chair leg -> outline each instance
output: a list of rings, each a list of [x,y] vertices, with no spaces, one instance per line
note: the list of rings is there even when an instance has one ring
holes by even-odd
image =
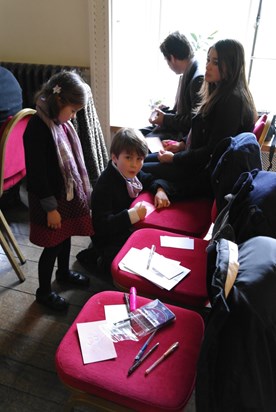
[[[3,214],[1,210],[0,211],[0,222],[3,226],[7,235],[8,239],[10,242],[19,259],[22,264],[26,262],[26,260],[22,253],[14,236]]]
[[[20,281],[23,282],[25,279],[25,277],[15,258],[11,248],[10,247],[8,242],[9,240],[12,245],[19,259],[22,264],[26,262],[26,260],[21,251],[18,245],[14,236],[11,231],[7,222],[1,210],[0,211],[0,223],[4,230],[8,239],[8,240],[7,242],[6,238],[0,228],[0,244],[9,260]]]

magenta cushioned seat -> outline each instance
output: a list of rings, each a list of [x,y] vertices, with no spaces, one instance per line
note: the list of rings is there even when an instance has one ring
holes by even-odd
[[[139,341],[123,341],[115,343],[117,358],[95,363],[83,364],[76,324],[105,319],[104,305],[124,304],[123,293],[114,291],[105,291],[95,295],[88,300],[62,340],[56,352],[56,367],[59,378],[71,391],[71,397],[68,404],[72,407],[81,402],[85,402],[94,405],[101,405],[105,402],[109,403],[109,410],[121,410],[118,406],[137,411],[157,412],[162,411],[181,411],[187,403],[194,388],[197,362],[204,331],[204,323],[199,313],[171,305],[167,306],[176,314],[176,320],[158,331],[152,341],[152,345],[159,341],[159,347],[131,376],[127,377],[128,368],[133,364],[133,359],[147,338],[145,337]],[[146,377],[144,371],[171,346],[175,341],[179,341],[179,348]],[[150,299],[137,296],[137,307],[146,304]]]
[[[181,201],[172,202],[169,208],[159,209],[161,210],[155,210],[147,216],[144,220],[140,221],[134,225],[136,229],[145,228],[151,228],[167,230],[172,232],[179,233],[184,235],[202,238],[207,234],[211,224],[211,212],[213,203],[213,199],[203,198],[196,199],[189,199]],[[138,202],[144,201],[153,204],[154,200],[154,196],[148,192],[143,192],[133,201],[132,206]]]
[[[139,294],[150,297],[155,297],[168,302],[186,307],[203,308],[208,302],[206,283],[206,268],[207,258],[206,249],[208,241],[194,237],[194,250],[165,247],[160,247],[160,236],[184,236],[182,235],[156,229],[148,229],[140,229],[132,233],[131,235],[114,259],[112,263],[111,270],[114,284],[121,290],[129,290],[130,286],[135,286]],[[156,252],[161,254],[168,258],[174,259],[180,261],[182,265],[192,270],[187,276],[170,291],[160,288],[149,281],[137,275],[121,270],[118,266],[119,263],[131,247],[141,249],[145,247],[151,247],[152,244],[156,245]]]
[[[268,117],[267,114],[262,114],[264,115],[261,115],[257,121],[256,121],[253,132],[255,135],[257,139],[258,142],[260,138],[266,122]]]

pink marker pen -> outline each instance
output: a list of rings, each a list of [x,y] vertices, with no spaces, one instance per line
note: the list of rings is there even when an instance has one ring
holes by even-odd
[[[135,287],[131,287],[130,290],[129,296],[130,306],[130,311],[132,311],[136,310],[136,298],[137,294],[136,289]]]

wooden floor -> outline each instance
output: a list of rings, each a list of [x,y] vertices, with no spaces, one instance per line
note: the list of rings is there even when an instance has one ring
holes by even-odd
[[[53,288],[69,301],[70,306],[67,314],[57,314],[35,302],[35,293],[38,286],[37,267],[41,249],[30,243],[29,237],[28,209],[22,202],[18,202],[2,211],[9,223],[21,249],[27,260],[22,268],[26,278],[25,282],[20,283],[2,249],[0,247],[0,354],[1,358],[0,387],[0,411],[7,412],[61,412],[68,397],[68,393],[59,380],[55,371],[54,356],[60,341],[86,301],[94,294],[103,290],[116,290],[111,282],[102,280],[96,273],[90,274],[90,287],[84,290],[78,289],[63,289],[53,281]],[[87,273],[78,263],[75,257],[77,253],[89,245],[89,238],[74,237],[72,241],[71,258],[71,268]],[[194,397],[192,397],[189,404],[184,412],[195,412]],[[92,409],[78,408],[75,412],[86,412]]]

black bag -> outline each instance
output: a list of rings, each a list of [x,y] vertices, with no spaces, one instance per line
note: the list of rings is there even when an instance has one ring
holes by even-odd
[[[254,169],[258,169],[262,170],[262,164],[260,148],[255,136],[253,133],[247,132],[249,133],[242,133],[234,137],[228,137],[222,140],[216,147],[209,165],[211,173],[211,182],[216,201],[218,212],[220,212],[227,203],[224,197],[230,193],[231,193],[233,187],[242,172],[249,172]]]
[[[209,296],[212,306],[206,325],[197,370],[196,395],[196,412],[254,412],[275,412],[276,398],[276,298],[276,240],[268,237],[260,236],[248,240],[238,246],[238,259],[240,264],[237,276],[227,299],[224,292],[226,275],[228,269],[229,257],[227,243],[224,238],[217,241],[207,255],[207,280]]]
[[[213,230],[213,240],[224,237],[239,244],[255,236],[266,236],[276,238],[276,173],[266,171],[254,170],[251,172],[242,173],[234,186],[232,192],[228,197],[228,203],[218,216],[215,222]]]

